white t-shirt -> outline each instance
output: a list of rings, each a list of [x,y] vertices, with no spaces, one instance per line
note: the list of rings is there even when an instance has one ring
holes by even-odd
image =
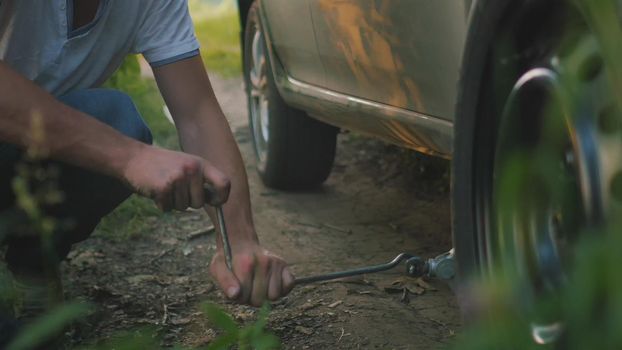
[[[75,89],[95,87],[104,82],[119,66],[127,53],[142,53],[151,66],[158,66],[196,55],[199,47],[188,10],[187,0],[100,0],[100,7],[91,24],[73,30],[73,0],[0,0],[0,58],[15,70],[57,97]]]

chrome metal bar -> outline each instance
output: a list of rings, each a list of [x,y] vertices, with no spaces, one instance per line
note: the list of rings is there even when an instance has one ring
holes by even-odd
[[[370,266],[348,270],[307,277],[297,278],[295,280],[295,285],[299,285],[330,280],[359,275],[384,271],[391,269],[399,265],[402,261],[410,259],[414,257],[414,255],[406,253],[401,253],[388,263]]]
[[[225,255],[225,260],[226,264],[230,271],[233,271],[232,259],[232,253],[227,231],[223,213],[222,206],[215,207],[221,238]]]

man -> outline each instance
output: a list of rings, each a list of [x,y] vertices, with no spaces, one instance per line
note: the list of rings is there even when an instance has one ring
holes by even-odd
[[[259,307],[265,300],[275,300],[289,292],[295,280],[282,259],[262,248],[258,241],[252,219],[245,168],[227,122],[216,100],[202,62],[185,0],[0,0],[0,212],[14,209],[16,205],[11,186],[15,166],[23,156],[24,150],[36,142],[60,168],[59,184],[66,197],[61,204],[48,207],[48,214],[60,218],[71,218],[74,223],[69,230],[54,233],[51,238],[52,258],[44,248],[40,237],[10,227],[3,233],[6,249],[5,259],[16,280],[16,286],[28,299],[47,298],[58,291],[54,286],[41,291],[42,286],[52,286],[58,282],[57,262],[66,256],[72,244],[87,237],[103,217],[133,192],[152,198],[162,210],[200,208],[205,204],[204,185],[212,186],[215,195],[210,204],[222,204],[233,250],[233,274],[226,266],[221,243],[210,265],[210,271],[228,298]],[[151,135],[129,98],[120,92],[95,88],[114,72],[128,53],[141,53],[151,65],[159,88],[175,120],[183,152],[175,152],[151,146]],[[41,121],[42,140],[33,138],[31,128],[36,118]],[[20,312],[27,315],[30,310],[25,305]],[[214,211],[208,213],[214,220]]]

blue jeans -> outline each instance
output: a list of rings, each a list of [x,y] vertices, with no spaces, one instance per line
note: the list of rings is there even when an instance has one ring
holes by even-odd
[[[118,180],[85,169],[55,161],[47,161],[46,164],[55,164],[60,170],[58,184],[65,197],[61,204],[45,207],[45,213],[62,221],[69,221],[73,224],[67,229],[60,229],[52,235],[51,246],[43,250],[40,237],[25,235],[20,230],[19,222],[0,228],[5,230],[4,243],[7,247],[5,258],[8,267],[14,272],[39,272],[53,264],[57,264],[66,257],[72,245],[88,237],[102,218],[127,198],[132,192]],[[77,90],[59,98],[60,101],[97,119],[131,138],[150,144],[152,140],[151,132],[145,124],[130,97],[118,91],[107,89]],[[15,206],[15,197],[12,190],[11,181],[15,174],[15,166],[22,158],[22,150],[12,145],[0,143],[0,213],[7,217],[19,217],[20,210]]]

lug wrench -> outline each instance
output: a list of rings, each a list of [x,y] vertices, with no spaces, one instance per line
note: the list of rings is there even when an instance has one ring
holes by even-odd
[[[370,266],[337,272],[330,273],[300,278],[296,278],[295,284],[298,285],[331,280],[365,274],[374,273],[385,271],[392,269],[399,265],[402,261],[406,261],[406,274],[412,277],[422,277],[424,276],[446,280],[452,279],[455,274],[454,256],[453,249],[448,252],[426,260],[414,255],[406,253],[402,253],[398,255],[392,260],[384,264]]]
[[[425,276],[447,280],[452,279],[455,273],[454,249],[449,250],[451,251],[426,260],[414,255],[406,253],[402,253],[398,255],[392,260],[384,264],[368,266],[354,269],[311,276],[306,277],[296,278],[294,284],[299,285],[325,281],[354,276],[385,271],[392,269],[399,265],[402,261],[406,261],[406,273],[412,277],[420,277]],[[226,227],[222,206],[216,205],[215,209],[227,267],[232,271],[233,265],[231,248]],[[207,186],[205,189],[206,198],[213,198],[212,192]]]
[[[230,271],[233,271],[233,265],[231,248],[228,236],[223,213],[222,206],[216,206],[215,208],[217,217],[220,234],[223,245],[225,256],[225,261],[227,266]]]
[[[223,212],[222,205],[213,205],[216,213],[219,229],[221,239],[225,256],[226,265],[230,271],[233,271],[233,263],[231,247],[227,231]],[[210,203],[215,196],[213,189],[208,185],[204,183],[204,189],[205,203]],[[206,208],[207,208],[208,204],[205,204]]]

